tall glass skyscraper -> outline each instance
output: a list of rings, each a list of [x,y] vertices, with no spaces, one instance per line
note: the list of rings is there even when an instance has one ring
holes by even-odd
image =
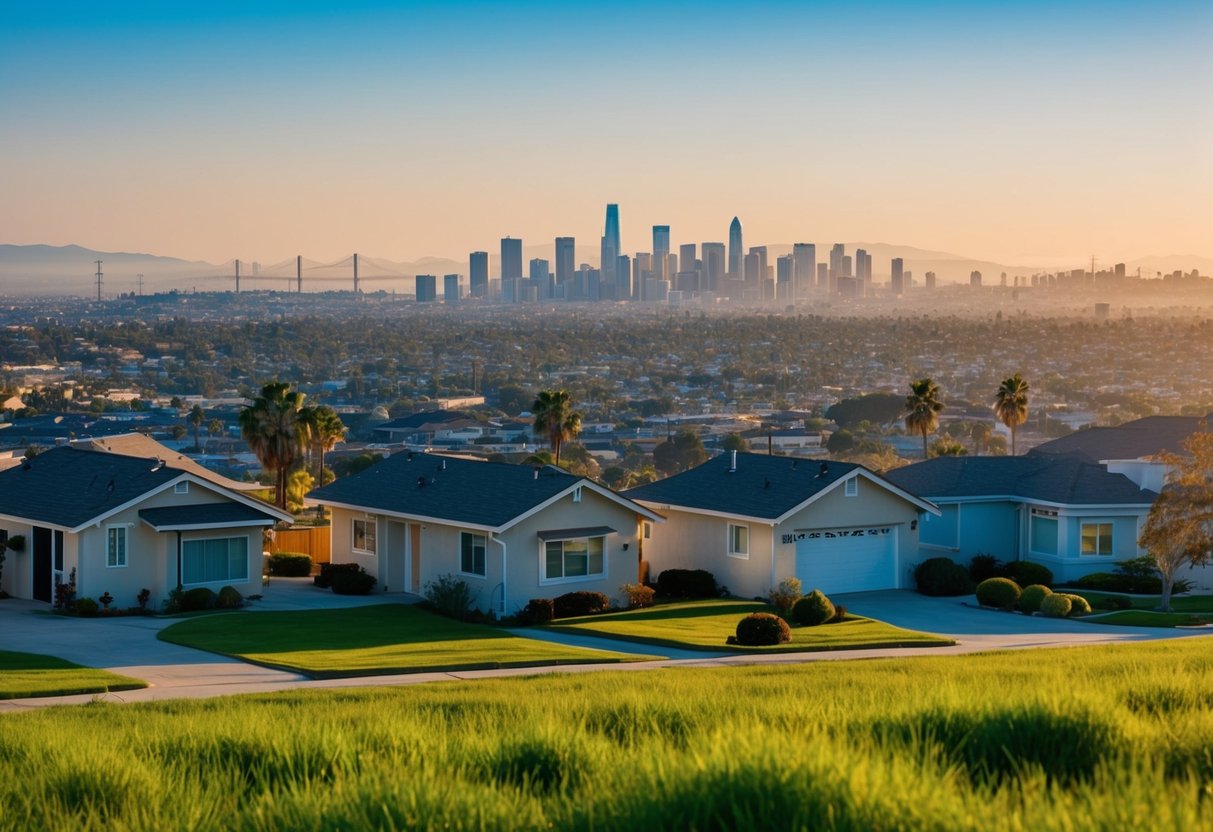
[[[742,279],[744,275],[744,262],[745,254],[743,243],[742,227],[739,218],[735,216],[730,224],[729,235],[728,272],[735,279]]]
[[[604,234],[605,244],[609,244],[613,249],[617,256],[622,254],[622,250],[620,233],[619,210],[617,204],[608,204],[606,207],[606,216]]]
[[[671,276],[668,272],[668,263],[670,251],[670,227],[666,225],[653,225],[653,269],[655,278],[661,280],[668,280]]]

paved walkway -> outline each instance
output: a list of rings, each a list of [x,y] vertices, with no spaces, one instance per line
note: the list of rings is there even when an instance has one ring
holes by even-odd
[[[727,667],[895,657],[955,655],[995,650],[1119,643],[1213,635],[1213,630],[1184,630],[1110,626],[999,613],[976,608],[974,599],[931,599],[906,591],[887,591],[836,597],[854,613],[875,617],[898,626],[954,637],[959,643],[951,647],[888,649],[746,655],[677,650],[576,634],[520,629],[515,634],[579,646],[666,657],[656,661],[411,674],[322,680],[312,680],[298,674],[270,669],[160,641],[155,633],[179,619],[131,618],[86,621],[50,615],[44,605],[10,599],[0,603],[0,648],[49,654],[89,666],[102,668],[148,681],[150,688],[117,693],[0,701],[0,713],[23,711],[52,705],[85,703],[97,700],[132,702],[291,690],[410,685],[440,681],[593,672],[605,670],[629,672],[676,667]],[[389,602],[414,603],[417,597],[390,593],[361,597],[337,596],[313,589],[306,579],[276,579],[253,609],[315,609]]]

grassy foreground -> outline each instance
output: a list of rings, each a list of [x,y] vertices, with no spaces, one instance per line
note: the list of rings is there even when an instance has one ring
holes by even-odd
[[[771,612],[770,606],[756,602],[724,600],[673,603],[635,610],[559,620],[551,624],[553,628],[574,630],[589,635],[599,635],[664,646],[740,653],[795,652],[893,647],[925,647],[951,645],[953,640],[900,628],[875,620],[852,616],[841,622],[813,627],[792,627],[792,642],[771,647],[746,647],[725,645],[726,638],[734,634],[739,619],[752,612]]]
[[[593,829],[1054,830],[1213,829],[1213,653],[1208,640],[1197,638],[1168,643],[809,665],[597,673],[438,684],[396,689],[309,692],[124,706],[104,704],[0,716],[0,830],[52,829],[162,830],[393,829]]]
[[[157,634],[162,640],[277,667],[296,670],[318,678],[427,671],[532,666],[536,665],[634,661],[642,656],[578,648],[512,636],[494,627],[469,624],[435,615],[406,605],[388,604],[344,609],[290,612],[240,613],[200,617],[176,623]]]
[[[147,687],[143,681],[97,669],[84,667],[55,657],[27,653],[0,651],[0,699],[6,699],[77,694],[100,693],[109,691],[128,690]]]

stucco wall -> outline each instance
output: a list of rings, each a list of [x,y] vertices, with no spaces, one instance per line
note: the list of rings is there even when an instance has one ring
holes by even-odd
[[[32,599],[32,545],[32,526],[3,519],[0,524],[8,533],[9,538],[21,535],[25,537],[24,550],[20,552],[6,551],[3,573],[0,577],[0,588],[15,598]]]

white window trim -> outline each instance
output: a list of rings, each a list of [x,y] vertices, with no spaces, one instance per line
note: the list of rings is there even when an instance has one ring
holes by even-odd
[[[128,526],[125,524],[114,524],[106,526],[106,533],[105,560],[106,568],[126,568],[129,562],[129,550],[130,538]],[[123,540],[122,562],[111,564],[109,560],[110,533],[116,530],[121,531]]]
[[[183,480],[183,481],[175,483],[174,488],[174,494],[189,494],[189,480]]]
[[[577,503],[582,502],[582,486],[576,486],[572,492],[572,502]]]
[[[356,517],[351,519],[351,553],[367,556],[377,557],[378,536],[377,519],[374,515],[366,515],[363,517]],[[369,524],[374,527],[375,543],[375,550],[359,548],[355,544],[357,537],[355,526],[356,523],[360,523]],[[364,540],[366,535],[364,531]]]
[[[844,497],[854,497],[858,496],[858,477],[851,477],[845,481],[844,490]]]
[[[252,583],[254,572],[253,565],[249,562],[253,552],[253,546],[249,543],[247,535],[237,535],[230,534],[204,537],[194,537],[183,539],[182,544],[212,540],[246,539],[246,577],[242,579],[229,577],[225,580],[192,582],[185,581],[184,570],[184,547],[182,550],[183,554],[180,579],[183,587],[223,586],[241,583]]]
[[[1078,558],[1087,561],[1098,559],[1110,560],[1115,558],[1115,523],[1111,518],[1096,519],[1088,518],[1079,520],[1078,527],[1078,543],[1077,554]],[[1104,525],[1110,526],[1108,537],[1111,551],[1106,554],[1098,552],[1099,547],[1100,535],[1097,528],[1096,533],[1096,552],[1088,554],[1082,551],[1083,527],[1088,526],[1101,526]]]
[[[539,585],[555,585],[581,583],[601,581],[607,579],[610,573],[609,558],[609,549],[606,535],[580,538],[565,538],[541,541],[539,545]],[[546,578],[546,547],[548,543],[563,542],[567,540],[587,540],[599,537],[603,542],[603,572],[581,576],[567,576],[559,578]]]
[[[739,559],[748,560],[750,556],[749,551],[751,539],[750,534],[750,528],[748,524],[732,523],[728,523],[726,529],[726,553],[728,557]],[[737,552],[733,551],[734,528],[744,528],[746,531],[746,552]]]
[[[488,552],[488,545],[489,539],[487,534],[481,532],[462,530],[460,532],[458,557],[459,568],[456,573],[460,575],[480,580],[487,580],[488,562],[489,557]],[[485,563],[485,573],[481,574],[463,571],[462,567],[463,535],[470,535],[476,537],[480,537],[484,539]]]

